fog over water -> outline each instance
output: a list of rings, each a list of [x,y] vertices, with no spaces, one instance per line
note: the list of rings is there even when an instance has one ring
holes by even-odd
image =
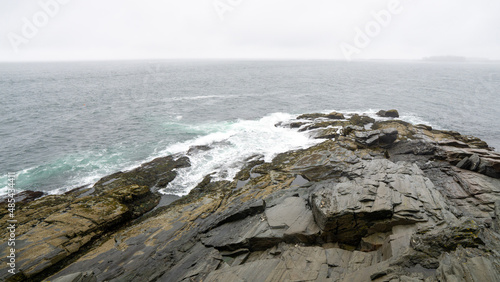
[[[471,1],[463,0],[365,0],[343,1],[317,0],[234,1],[226,0],[187,0],[183,1],[163,0],[135,1],[129,0],[43,0],[39,1],[1,1],[0,6],[0,61],[53,60],[92,60],[161,58],[196,58],[341,59],[418,59],[429,56],[458,56],[500,59],[500,37],[498,33],[500,25],[500,1],[486,0]]]

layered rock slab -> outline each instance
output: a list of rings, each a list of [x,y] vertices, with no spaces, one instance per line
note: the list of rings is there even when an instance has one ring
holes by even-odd
[[[411,224],[430,221],[438,222],[444,219],[442,211],[444,204],[444,198],[436,192],[432,183],[417,166],[403,162],[394,163],[384,159],[379,159],[368,162],[363,161],[352,166],[351,172],[359,177],[351,179],[346,177],[333,181],[326,181],[315,184],[315,191],[311,196],[311,202],[315,219],[321,229],[329,236],[333,236],[335,240],[349,244],[357,245],[362,237],[379,232],[388,232],[394,225]]]

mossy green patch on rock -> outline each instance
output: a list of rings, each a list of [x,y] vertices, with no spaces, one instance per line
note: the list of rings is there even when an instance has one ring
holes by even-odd
[[[475,248],[480,245],[484,245],[483,241],[480,237],[480,229],[477,223],[471,219],[463,219],[460,224],[437,234],[433,234],[415,235],[412,239],[412,247],[416,250],[424,253],[436,258],[445,251],[454,251],[458,246]]]
[[[365,115],[360,116],[359,114],[354,114],[349,120],[350,124],[357,126],[364,126],[368,124],[376,122],[374,121],[376,120],[368,116],[363,116]]]

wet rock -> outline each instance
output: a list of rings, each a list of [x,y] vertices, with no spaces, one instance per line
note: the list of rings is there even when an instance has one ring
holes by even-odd
[[[293,122],[289,124],[290,128],[299,128],[308,123],[300,122]]]
[[[22,203],[26,204],[45,195],[44,192],[40,191],[23,191],[19,193],[14,195],[14,199],[17,204]],[[7,203],[7,199],[5,198],[1,199],[0,197],[0,202],[1,204],[5,204]]]
[[[194,146],[190,147],[187,153],[188,156],[192,156],[194,154],[205,151],[208,151],[212,149],[210,146],[204,145],[200,145],[198,146]]]
[[[255,167],[264,163],[264,160],[260,158],[264,156],[254,156],[246,160],[246,163],[242,169],[236,174],[235,179],[242,181],[248,180],[251,176],[252,169]]]
[[[327,119],[333,119],[337,120],[341,119],[345,119],[344,115],[341,113],[336,112],[332,112],[328,114],[319,113],[305,114],[304,114],[297,117],[298,120],[305,119],[309,120],[313,120],[322,118]]]
[[[190,166],[189,158],[185,157],[180,157],[169,156],[165,157],[157,158],[150,162],[142,164],[141,166],[130,171],[124,172],[119,172],[103,178],[96,183],[93,187],[97,193],[106,189],[110,189],[130,185],[137,185],[151,187],[158,187],[163,188],[177,176],[175,169],[182,168]]]
[[[385,117],[398,118],[399,116],[399,114],[397,110],[393,109],[391,110],[384,111],[386,110],[379,110],[381,111],[377,112],[377,115],[381,117]]]
[[[330,127],[337,127],[344,126],[346,123],[346,121],[335,120],[333,121],[327,121],[321,120],[323,121],[318,121],[302,127],[299,131],[301,132],[310,130],[319,129],[324,129]]]
[[[313,113],[311,114],[304,114],[297,117],[296,119],[300,120],[303,119],[307,119],[312,120],[320,118],[326,118],[327,115],[326,114],[318,113]]]

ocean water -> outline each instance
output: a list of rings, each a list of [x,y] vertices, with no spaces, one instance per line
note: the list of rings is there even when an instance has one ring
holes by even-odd
[[[373,114],[380,109],[398,108],[403,120],[431,125],[435,128],[453,130],[479,137],[495,148],[500,148],[500,64],[483,63],[396,62],[278,61],[125,61],[119,62],[0,63],[0,161],[0,194],[6,191],[8,171],[17,173],[16,188],[20,190],[40,190],[52,193],[60,193],[79,186],[91,184],[103,176],[121,170],[126,170],[159,156],[185,152],[193,145],[212,145],[211,151],[201,151],[191,156],[192,167],[179,170],[179,177],[162,192],[181,195],[189,192],[206,174],[214,172],[216,177],[223,179],[232,178],[244,160],[260,153],[267,161],[280,152],[308,146],[318,142],[295,130],[274,127],[277,122],[289,120],[302,113],[340,111],[345,113],[358,112]]]

